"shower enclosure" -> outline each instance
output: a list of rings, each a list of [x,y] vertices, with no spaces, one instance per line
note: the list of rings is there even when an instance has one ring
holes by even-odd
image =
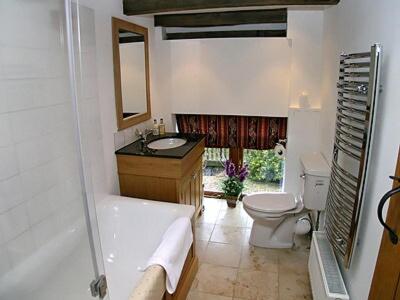
[[[102,140],[96,81],[94,11],[70,0],[0,0],[0,299],[42,299],[90,299],[99,298],[96,282],[101,284],[104,272],[95,209],[95,199],[104,183]]]

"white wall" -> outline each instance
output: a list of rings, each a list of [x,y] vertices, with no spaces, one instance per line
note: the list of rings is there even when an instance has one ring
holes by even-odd
[[[323,26],[323,10],[317,10],[306,11],[298,10],[293,10],[289,9],[288,14],[288,29],[287,34],[288,38],[292,40],[291,78],[290,97],[290,106],[298,107],[299,103],[299,97],[304,91],[308,96],[310,106],[318,109],[321,105],[321,90],[322,54]]]
[[[285,167],[285,181],[284,188],[285,192],[290,192],[297,195],[302,191],[302,180],[299,178],[302,173],[300,158],[302,155],[315,152],[320,152],[320,137],[319,139],[320,130],[319,123],[320,125],[321,112],[317,109],[304,109],[290,108],[288,116],[288,139],[286,160]]]
[[[120,53],[121,83],[123,108],[123,112],[132,113],[145,113],[147,108],[146,85],[144,42],[139,42],[135,43],[123,43],[119,45]]]
[[[122,18],[144,26],[149,30],[151,93],[152,115],[156,118],[163,118],[167,125],[167,130],[174,130],[173,123],[172,104],[176,110],[183,111],[187,104],[182,102],[178,105],[174,98],[175,94],[170,79],[175,71],[176,63],[180,66],[185,59],[180,62],[171,44],[191,41],[166,41],[162,40],[161,28],[153,28],[153,19],[149,17],[127,17],[122,15],[122,2],[102,0],[98,1],[90,0],[80,1],[95,10],[96,24],[96,29],[98,89],[102,127],[105,163],[106,183],[104,189],[109,193],[119,193],[116,163],[114,154],[115,146],[120,147],[129,143],[135,139],[134,131],[137,127],[141,128],[151,126],[152,120],[117,133],[115,113],[115,107],[111,31],[111,16]],[[309,95],[310,102],[313,107],[319,107],[321,99],[319,85],[321,74],[322,58],[320,52],[322,42],[321,38],[322,26],[322,12],[317,10],[313,11],[288,10],[288,37],[291,41],[292,49],[288,74],[289,78],[280,79],[280,84],[289,82],[289,90],[283,93],[282,99],[274,98],[275,104],[281,102],[278,106],[264,105],[265,101],[259,97],[259,103],[254,103],[257,110],[249,111],[249,101],[236,101],[230,108],[232,113],[254,112],[258,114],[262,111],[266,115],[279,114],[288,115],[288,106],[296,106],[301,92],[306,91]],[[319,135],[310,132],[306,127],[302,131],[303,125],[295,120],[289,121],[292,127],[303,132],[304,140],[292,141],[288,154],[292,162],[288,161],[286,168],[290,172],[297,169],[298,158],[302,152],[301,144],[314,145],[319,143]],[[207,98],[203,99],[195,93],[189,93],[185,99],[188,103],[192,103],[197,112],[204,112],[215,113],[215,104]],[[265,91],[265,79],[261,76],[256,80],[251,78],[243,83],[236,79],[237,88],[247,89],[252,86],[257,91]],[[215,60],[219,58],[224,59],[224,67],[236,58],[240,59],[240,55],[232,50],[228,56],[226,51],[213,54]],[[257,59],[248,57],[252,53],[259,54],[263,44],[262,39],[258,39],[257,46],[251,51],[249,45],[246,58],[250,59],[252,64],[257,63]],[[246,48],[246,42],[240,46],[241,39],[232,39],[233,48],[237,47]],[[223,83],[218,86],[214,85],[216,94],[227,88]],[[288,179],[288,190],[296,190],[298,186]],[[198,89],[197,83],[193,82],[188,86],[191,90]],[[242,69],[237,76],[248,75]],[[288,45],[286,40],[282,39],[286,50]],[[220,77],[224,74],[223,70],[219,70]],[[265,70],[265,65],[257,71]],[[192,96],[196,101],[191,101]]]
[[[382,75],[383,92],[381,93],[377,113],[376,132],[371,161],[370,177],[367,184],[367,192],[359,228],[359,242],[355,251],[351,268],[344,272],[347,287],[351,295],[351,299],[358,300],[367,299],[381,238],[382,228],[376,217],[376,210],[378,202],[383,194],[391,188],[392,181],[387,177],[394,173],[398,149],[400,142],[400,124],[399,120],[400,110],[400,93],[398,86],[400,79],[400,36],[397,31],[400,26],[400,2],[385,0],[379,2],[371,0],[342,0],[337,7],[328,8],[325,12],[324,31],[324,69],[322,97],[323,101],[321,137],[324,153],[327,157],[331,157],[336,105],[336,84],[338,73],[338,61],[341,50],[349,53],[369,50],[372,44],[378,42],[382,44],[384,49]]]
[[[301,155],[310,151],[321,151],[319,128],[321,100],[323,10],[306,11],[289,9],[288,14],[288,39],[238,39],[163,41],[158,42],[157,54],[163,64],[164,77],[162,90],[164,98],[170,102],[174,113],[238,114],[274,116],[272,115],[288,116],[288,134],[289,142],[287,151],[285,191],[296,193],[300,190],[299,182],[300,168],[299,159]],[[303,91],[307,93],[311,107],[318,110],[301,110],[288,108],[299,106],[299,98]],[[157,33],[155,38],[160,38],[161,34]]]
[[[150,76],[150,90],[152,110],[152,117],[165,119],[167,130],[172,130],[172,118],[170,110],[169,99],[167,102],[164,96],[163,81],[164,75],[162,58],[159,54],[165,51],[158,51],[160,38],[155,39],[155,30],[153,26],[153,18],[149,17],[127,17],[122,14],[122,1],[96,0],[80,0],[82,4],[94,9],[95,13],[96,47],[97,83],[97,90],[99,98],[104,155],[106,182],[103,188],[108,194],[119,194],[119,189],[115,153],[115,145],[121,146],[130,143],[136,139],[134,132],[136,128],[141,129],[152,126],[152,120],[143,123],[133,127],[118,132],[116,118],[115,106],[114,83],[111,29],[111,18],[114,17],[124,19],[145,27],[149,28]]]
[[[304,11],[288,9],[288,22],[287,39],[282,38],[272,39],[248,38],[163,41],[164,45],[169,45],[170,57],[165,56],[164,61],[170,60],[170,78],[172,110],[175,113],[234,114],[278,116],[288,116],[288,106],[298,106],[299,97],[303,92],[307,93],[311,107],[321,107],[322,42],[323,24],[323,10]]]
[[[207,39],[170,41],[171,53],[171,89],[172,109],[174,113],[215,114],[231,115],[280,116],[287,116],[287,112],[289,96],[290,68],[291,53],[290,42],[284,38],[273,38],[269,39],[255,38],[234,38],[230,39]]]
[[[286,192],[291,192],[297,195],[301,190],[302,181],[300,179],[301,170],[300,157],[304,154],[321,151],[320,132],[321,113],[319,109],[321,105],[322,44],[323,24],[323,11],[319,10],[306,11],[289,9],[288,14],[288,37],[292,42],[292,51],[290,77],[289,111],[288,116],[288,137],[287,152],[285,170],[285,183],[284,188]],[[304,91],[307,95],[311,109],[296,109],[299,105],[299,97]]]

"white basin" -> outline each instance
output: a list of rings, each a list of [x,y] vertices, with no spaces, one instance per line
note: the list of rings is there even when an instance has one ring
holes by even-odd
[[[163,150],[175,148],[179,147],[185,144],[186,144],[187,140],[182,138],[163,138],[154,141],[148,144],[147,147],[154,150]]]

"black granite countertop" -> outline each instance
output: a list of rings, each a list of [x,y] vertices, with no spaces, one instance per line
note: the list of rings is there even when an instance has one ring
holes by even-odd
[[[200,134],[194,134],[172,133],[167,133],[163,135],[153,136],[151,133],[147,138],[146,145],[156,140],[166,138],[183,138],[187,140],[186,144],[179,147],[170,149],[162,150],[156,150],[150,149],[143,145],[143,140],[138,140],[116,151],[115,154],[120,155],[127,155],[142,156],[153,157],[172,158],[181,159],[193,149],[206,135]]]

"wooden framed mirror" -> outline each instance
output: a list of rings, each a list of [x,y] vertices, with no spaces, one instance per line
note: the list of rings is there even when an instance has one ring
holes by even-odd
[[[148,32],[147,28],[113,17],[112,20],[112,34],[113,50],[115,95],[116,109],[118,130],[124,129],[147,120],[151,118],[149,59]]]

